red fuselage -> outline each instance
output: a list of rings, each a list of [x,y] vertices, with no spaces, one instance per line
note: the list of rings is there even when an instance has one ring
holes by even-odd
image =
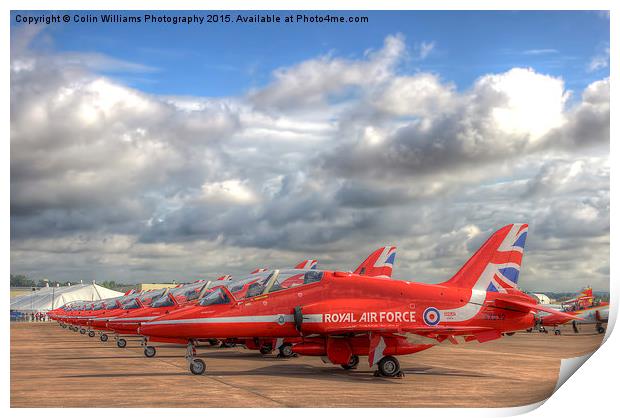
[[[190,309],[172,313],[142,324],[139,333],[150,337],[196,339],[221,338],[251,338],[255,337],[288,338],[314,334],[325,335],[338,335],[374,332],[387,333],[411,332],[432,335],[434,327],[454,327],[453,335],[468,335],[475,329],[478,334],[494,335],[528,328],[534,325],[534,315],[529,312],[519,312],[493,306],[493,299],[500,293],[385,279],[370,278],[342,272],[324,272],[320,281],[277,291],[228,303],[209,306],[196,306]],[[535,304],[534,299],[521,293],[511,296]],[[302,315],[296,322],[294,313],[296,306]]]

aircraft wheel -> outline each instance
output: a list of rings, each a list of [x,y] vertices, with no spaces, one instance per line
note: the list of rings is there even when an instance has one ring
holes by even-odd
[[[209,339],[208,342],[211,346],[216,346],[220,344],[220,341],[216,339]]]
[[[76,327],[72,327],[74,328],[72,329],[74,332],[78,332],[80,330]]]
[[[270,354],[273,350],[272,346],[269,344],[265,345],[262,345],[259,350],[261,354],[265,355]]]
[[[557,330],[554,330],[554,334],[557,335],[561,335],[561,331],[559,329],[555,329]]]
[[[397,377],[400,373],[400,366],[399,362],[395,357],[391,356],[386,356],[381,359],[378,364],[378,368],[381,375],[387,377]]]
[[[222,348],[231,348],[236,347],[236,344],[231,342],[222,342],[220,346]]]
[[[152,346],[146,346],[144,350],[144,355],[149,358],[151,358],[155,356],[156,354],[156,348]]]
[[[281,357],[288,358],[293,356],[294,354],[293,349],[291,344],[285,344],[279,348],[279,354]]]
[[[102,342],[106,342],[108,339],[108,335],[106,334],[101,334],[100,339]]]
[[[88,332],[88,336],[92,338],[93,337],[95,336],[95,332],[91,330],[91,331]]]
[[[605,328],[601,326],[598,326],[597,329],[596,329],[599,334],[601,334],[605,333]]]
[[[83,328],[79,330],[80,334],[86,334],[86,329],[83,329]]]
[[[356,369],[358,367],[359,361],[359,357],[356,355],[352,355],[350,359],[348,364],[342,364],[341,367],[346,370]]]
[[[119,348],[123,348],[126,347],[127,343],[127,341],[125,339],[121,338],[117,340],[117,345]]]
[[[510,336],[516,335],[515,334],[515,332],[508,332],[506,333],[505,334],[505,335]]]
[[[527,330],[526,328],[526,332],[531,333],[532,332],[532,328],[528,328]]]
[[[197,375],[203,375],[206,369],[206,365],[205,362],[201,359],[193,359],[189,367],[192,374]]]

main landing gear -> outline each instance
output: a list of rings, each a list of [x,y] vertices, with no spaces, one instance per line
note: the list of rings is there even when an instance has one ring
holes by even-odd
[[[282,345],[278,348],[279,353],[277,357],[284,358],[289,358],[295,356],[295,354],[293,351],[292,344],[286,343]]]
[[[404,377],[404,374],[401,370],[399,362],[395,357],[391,356],[386,356],[381,359],[378,364],[378,369],[375,375],[385,377]]]
[[[186,356],[185,357],[189,367],[190,372],[195,375],[202,375],[206,370],[206,364],[202,359],[196,358],[196,351],[194,343],[191,339],[188,343],[187,348]]]
[[[266,355],[270,354],[273,350],[273,348],[271,344],[264,344],[266,345],[262,345],[259,349],[259,352],[264,355]]]
[[[346,370],[348,370],[357,369],[359,362],[360,361],[358,356],[356,355],[352,355],[350,358],[349,362],[346,364],[342,364],[341,367]]]

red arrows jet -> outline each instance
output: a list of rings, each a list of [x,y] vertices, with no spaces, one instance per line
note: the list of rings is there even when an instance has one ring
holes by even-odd
[[[113,311],[107,315],[100,315],[97,319],[97,325],[102,327],[102,321],[106,321],[105,327],[114,332],[117,337],[117,345],[122,348],[126,346],[128,338],[133,338],[139,335],[137,330],[141,323],[195,304],[197,300],[209,292],[211,288],[233,280],[232,276],[224,275],[213,281],[200,280],[190,284],[177,286],[177,287],[152,297],[152,302],[148,303],[141,296],[121,304],[122,311]],[[144,347],[144,353],[146,357],[152,357],[156,355],[156,348],[147,344],[147,339],[141,338]],[[304,260],[295,267],[306,267],[312,269],[316,267],[317,260]],[[212,343],[219,341],[212,339]],[[263,271],[266,269],[257,269]]]
[[[390,246],[385,246],[379,248],[369,255],[354,271],[355,274],[371,277],[391,278],[396,254],[396,247]],[[294,355],[292,346],[302,341],[301,337],[291,338],[255,338],[228,339],[226,340],[238,344],[243,344],[247,348],[253,350],[258,350],[263,354],[270,354],[274,349],[278,349],[278,356],[286,358]],[[317,264],[316,260],[306,260],[306,262],[299,263],[294,269],[303,271],[300,274],[289,277],[283,286],[294,287],[303,283],[305,271],[309,269],[316,269]],[[257,282],[263,278],[259,277],[254,280],[249,279],[240,281],[235,285],[228,286],[228,290],[232,292],[236,299],[247,296],[248,292],[252,293],[251,286],[257,286]],[[266,269],[254,272],[264,272]]]
[[[267,337],[272,338],[302,338],[301,342],[293,345],[293,351],[298,354],[323,356],[346,369],[357,367],[359,356],[368,356],[369,366],[378,365],[378,375],[392,377],[402,375],[396,355],[410,354],[430,348],[446,339],[456,345],[459,340],[485,342],[500,338],[504,334],[533,327],[537,311],[557,312],[536,304],[536,300],[519,290],[517,285],[527,232],[527,224],[510,224],[495,232],[452,278],[440,284],[430,284],[363,276],[346,272],[307,270],[276,270],[260,273],[250,292],[237,296],[226,286],[215,288],[193,308],[169,314],[142,324],[139,332],[151,338],[162,338],[189,341],[187,357],[191,373],[202,374],[206,368],[204,362],[193,355],[194,339]],[[289,280],[302,274],[303,280]]]
[[[553,326],[555,335],[560,335],[561,331],[557,328],[559,325],[566,324],[572,321],[573,329],[575,333],[579,333],[576,320],[583,321],[580,323],[594,324],[598,333],[605,333],[605,328],[601,325],[608,322],[609,312],[609,303],[600,301],[595,299],[591,287],[587,287],[580,292],[576,297],[562,302],[559,307],[554,306],[554,308],[559,308],[557,313],[548,313],[546,312],[539,314],[540,319],[541,331],[547,332],[544,327],[547,326]],[[569,313],[574,315],[573,319],[562,314]]]

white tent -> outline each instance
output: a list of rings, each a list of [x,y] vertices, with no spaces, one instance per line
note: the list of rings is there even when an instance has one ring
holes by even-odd
[[[551,300],[547,295],[539,293],[533,293],[533,296],[537,298],[539,303],[542,304],[547,304],[545,305],[551,304]]]
[[[11,311],[32,312],[45,312],[60,307],[69,302],[76,301],[94,301],[121,296],[123,293],[108,289],[93,283],[91,284],[81,284],[69,286],[55,287],[45,287],[33,292],[11,298]]]

